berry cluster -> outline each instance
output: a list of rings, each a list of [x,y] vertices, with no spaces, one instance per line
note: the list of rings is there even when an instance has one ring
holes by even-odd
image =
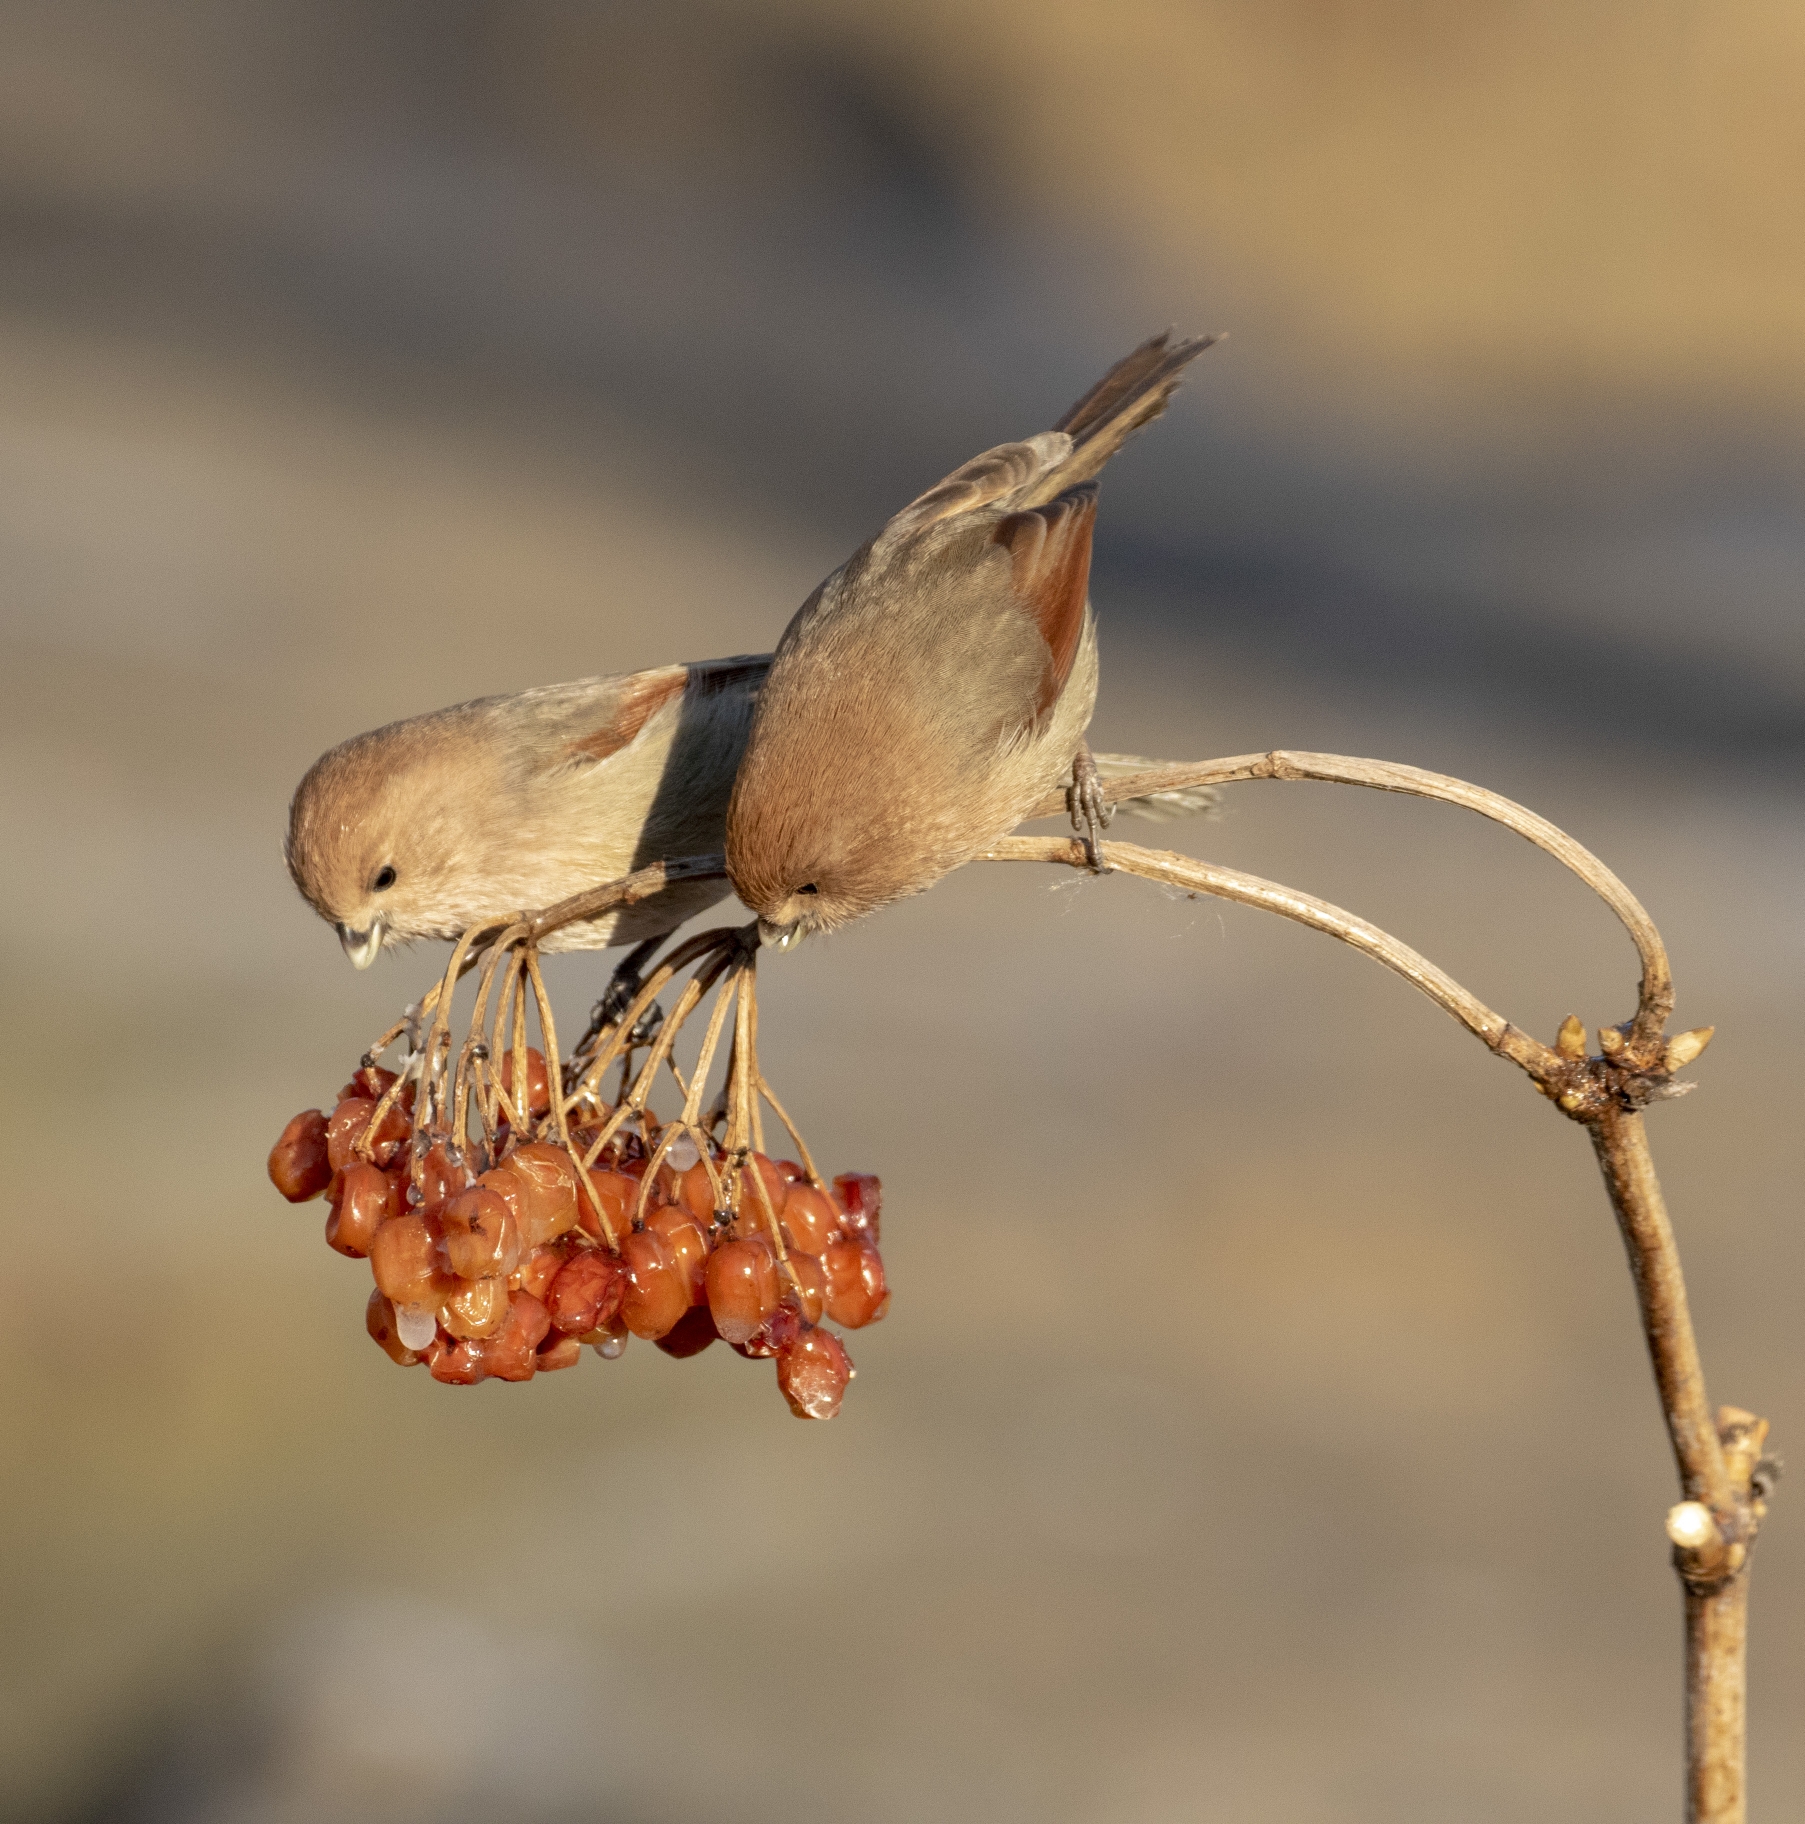
[[[524,1102],[518,1136],[503,1119],[485,1140],[460,1147],[447,1127],[415,1121],[415,1086],[368,1062],[346,1084],[331,1115],[310,1109],[288,1123],[269,1158],[270,1179],[292,1203],[328,1195],[327,1243],[341,1254],[370,1262],[375,1282],[365,1318],[370,1335],[398,1365],[426,1364],[434,1380],[466,1386],[486,1379],[517,1381],[576,1364],[583,1342],[611,1360],[637,1335],[676,1357],[695,1355],[719,1338],[748,1358],[775,1358],[779,1387],[797,1417],[832,1418],[854,1371],[841,1343],[821,1321],[855,1329],[883,1317],[889,1301],[878,1241],[882,1189],[876,1176],[846,1173],[828,1185],[792,1162],[696,1139],[701,1130],[685,1122],[664,1133],[642,1108],[635,1133],[604,1104],[587,1102],[562,1143],[550,1118],[554,1083],[540,1052],[525,1050],[526,1096],[513,1097],[513,1053],[496,1074],[508,1109]]]

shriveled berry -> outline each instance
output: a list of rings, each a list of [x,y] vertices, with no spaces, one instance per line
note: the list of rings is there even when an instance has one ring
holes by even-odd
[[[268,1172],[273,1185],[289,1202],[309,1201],[327,1189],[335,1169],[330,1161],[328,1142],[328,1118],[316,1108],[296,1115],[285,1127],[269,1156]]]
[[[777,1382],[794,1415],[805,1419],[829,1419],[837,1414],[847,1385],[852,1377],[852,1364],[839,1340],[828,1332],[808,1328],[777,1354]]]
[[[663,1235],[674,1251],[685,1274],[690,1305],[706,1303],[706,1267],[709,1254],[708,1244],[703,1231],[680,1204],[659,1206],[648,1215],[645,1227]]]
[[[448,1140],[440,1139],[429,1146],[422,1165],[418,1181],[421,1194],[421,1208],[429,1214],[438,1214],[471,1183],[471,1175],[461,1150]]]
[[[820,1255],[839,1232],[840,1213],[824,1193],[804,1182],[791,1185],[781,1219],[786,1242],[791,1247],[812,1255]]]
[[[366,1327],[369,1335],[396,1364],[406,1366],[417,1365],[422,1356],[402,1343],[397,1329],[395,1313],[391,1302],[379,1291],[373,1291],[366,1307]]]
[[[775,1257],[763,1243],[747,1240],[727,1241],[709,1256],[706,1278],[708,1301],[718,1333],[730,1343],[742,1343],[753,1337],[777,1308],[780,1293]]]
[[[376,1107],[374,1099],[352,1096],[339,1102],[329,1121],[327,1131],[328,1156],[334,1170],[341,1170],[363,1155],[358,1149]],[[369,1156],[376,1164],[386,1166],[395,1159],[409,1132],[409,1118],[399,1107],[391,1106],[378,1127],[368,1150]]]
[[[536,1249],[524,1258],[508,1282],[511,1290],[523,1291],[543,1301],[549,1286],[569,1257],[569,1243],[559,1242]]]
[[[525,1212],[517,1211],[524,1246],[541,1246],[578,1225],[576,1164],[561,1147],[547,1143],[533,1143],[517,1148],[506,1163],[527,1188]]]
[[[549,1075],[545,1056],[538,1049],[529,1047],[526,1052],[526,1077],[529,1113],[535,1118],[548,1114],[550,1107]],[[502,1088],[518,1112],[520,1104],[514,1090],[514,1054],[511,1048],[503,1057],[499,1077]]]
[[[793,1300],[785,1298],[761,1329],[745,1342],[732,1345],[737,1352],[750,1359],[767,1359],[777,1354],[800,1334],[804,1327],[800,1310]]]
[[[451,1339],[440,1334],[424,1353],[432,1378],[443,1383],[457,1385],[473,1385],[487,1378],[483,1342],[469,1339]]]
[[[619,1261],[602,1249],[577,1250],[551,1281],[544,1300],[550,1323],[563,1332],[579,1336],[606,1324],[619,1313],[626,1288],[626,1275]]]
[[[829,1246],[823,1259],[828,1283],[827,1314],[834,1322],[848,1328],[858,1328],[883,1318],[888,1308],[889,1296],[880,1254],[875,1246],[844,1239]]]
[[[656,1347],[675,1358],[684,1359],[698,1354],[710,1346],[719,1337],[707,1304],[693,1305],[669,1332],[656,1340]]]
[[[812,1326],[820,1322],[826,1307],[828,1284],[822,1261],[814,1255],[792,1249],[787,1256],[804,1321]]]
[[[441,1309],[440,1322],[453,1337],[482,1339],[494,1336],[501,1328],[508,1314],[510,1295],[503,1279],[494,1277],[461,1283],[445,1301]]]
[[[575,1366],[580,1359],[582,1345],[578,1337],[553,1332],[540,1346],[537,1352],[538,1369],[542,1372],[550,1372]]]
[[[369,1163],[357,1162],[336,1177],[325,1233],[328,1246],[351,1258],[367,1258],[381,1222],[402,1213],[402,1192],[399,1178]]]
[[[441,1303],[460,1283],[448,1271],[441,1252],[437,1223],[418,1211],[412,1211],[385,1221],[377,1231],[369,1253],[376,1286],[398,1306]]]
[[[880,1240],[882,1193],[881,1181],[874,1174],[848,1173],[835,1176],[833,1183],[835,1198],[842,1212],[841,1227],[847,1235],[875,1243]]]
[[[464,1279],[473,1280],[512,1274],[520,1264],[522,1252],[518,1228],[508,1204],[492,1190],[479,1184],[459,1192],[445,1207],[442,1218],[447,1257],[452,1270]]]
[[[628,1234],[621,1245],[621,1262],[628,1277],[619,1313],[629,1332],[652,1340],[669,1332],[689,1307],[687,1278],[674,1250],[662,1235],[649,1229]]]
[[[484,1342],[484,1360],[486,1371],[491,1377],[513,1381],[528,1380],[545,1364],[538,1351],[550,1332],[549,1319],[544,1305],[531,1295],[517,1292],[508,1297],[504,1318],[497,1330]]]
[[[599,1204],[613,1230],[616,1243],[630,1226],[630,1213],[638,1193],[638,1180],[623,1173],[610,1170],[592,1170],[588,1177],[595,1193],[593,1200],[586,1196],[580,1199],[580,1223],[583,1230],[597,1240],[606,1241],[595,1206]]]

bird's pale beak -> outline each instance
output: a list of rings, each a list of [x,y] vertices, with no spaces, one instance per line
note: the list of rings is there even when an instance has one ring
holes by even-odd
[[[781,926],[762,918],[759,921],[759,934],[762,943],[779,951],[787,950],[799,942],[804,933],[800,923]]]
[[[337,927],[343,949],[354,967],[360,970],[368,968],[381,953],[385,932],[385,921],[378,915],[367,930],[359,931],[341,923]]]

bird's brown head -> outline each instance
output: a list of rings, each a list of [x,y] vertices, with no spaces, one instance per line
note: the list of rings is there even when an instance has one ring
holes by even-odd
[[[389,944],[424,938],[453,938],[471,921],[470,892],[484,871],[480,823],[469,816],[469,806],[493,801],[498,786],[493,758],[471,732],[433,717],[380,729],[342,744],[321,757],[303,778],[292,799],[285,855],[292,878],[307,901],[335,928],[353,965],[366,969]]]

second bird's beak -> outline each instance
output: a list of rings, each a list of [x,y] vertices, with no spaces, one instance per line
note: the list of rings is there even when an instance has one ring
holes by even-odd
[[[385,921],[378,915],[367,930],[359,931],[341,923],[336,927],[345,953],[355,968],[362,970],[368,968],[381,953],[385,931]]]

